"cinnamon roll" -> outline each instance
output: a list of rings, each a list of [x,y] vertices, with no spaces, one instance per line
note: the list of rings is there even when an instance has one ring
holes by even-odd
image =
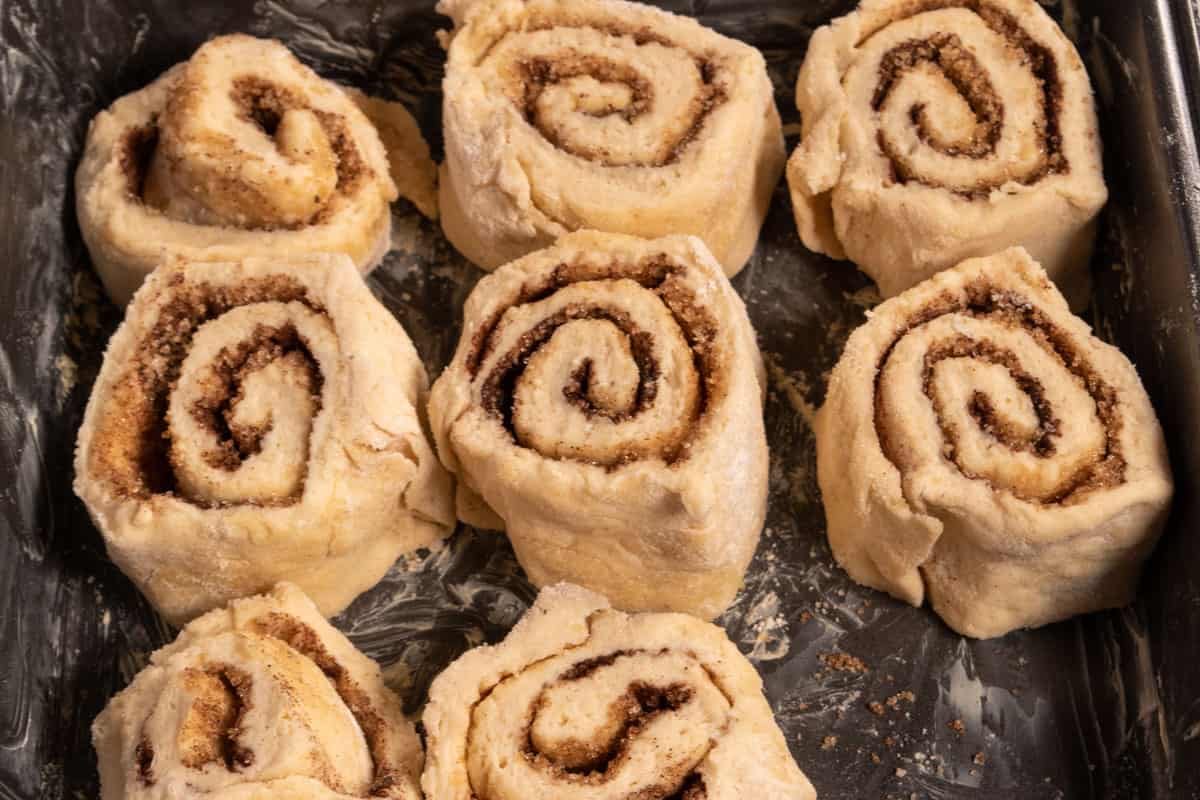
[[[443,229],[460,253],[487,270],[549,245],[568,231],[592,229],[652,237],[688,233],[702,238],[729,276],[738,272],[751,255],[785,158],[779,119],[762,55],[754,48],[719,35],[689,19],[621,0],[440,0],[438,10],[454,19],[444,85],[444,132],[446,155],[439,187]]]
[[[814,32],[796,87],[796,101],[802,116],[802,141],[788,164],[788,180],[801,239],[809,248],[836,258],[849,258],[877,282],[884,296],[891,296],[968,257],[989,255],[1014,245],[1026,247],[1076,308],[1085,303],[1089,285],[1087,269],[1094,240],[1094,220],[1108,197],[1102,174],[1100,140],[1089,77],[1071,42],[1035,0],[864,0],[856,11]]]
[[[377,265],[390,245],[390,203],[399,196],[389,172],[389,157],[373,125],[345,92],[300,63],[281,43],[240,35],[214,38],[146,88],[121,98],[92,121],[76,179],[77,213],[84,240],[109,296],[124,305],[145,277],[165,256],[227,260],[256,255],[286,257],[316,252],[345,253],[364,274]]]
[[[219,797],[229,800],[259,798],[388,798],[418,800],[423,751],[413,726],[404,717],[399,699],[385,687],[378,666],[326,621],[298,587],[284,583],[267,594],[236,601],[188,623],[174,642],[151,654],[150,663],[127,688],[113,698],[92,725],[93,742],[98,756],[102,800]]]
[[[567,235],[555,246],[513,262],[481,280],[466,302],[463,333],[451,364],[432,387],[429,416],[442,461],[458,478],[458,516],[474,526],[506,529],[520,562],[536,586],[567,580],[604,593],[621,609],[686,611],[709,619],[722,611],[735,595],[759,538],[767,501],[767,450],[762,415],[764,380],[762,362],[745,308],[703,243],[692,236],[645,240],[621,235],[584,232]]]
[[[543,590],[532,609],[500,645],[475,648],[458,659],[434,681],[424,715],[428,756],[421,785],[430,800],[499,800],[636,798],[640,800],[754,798],[765,800],[815,800],[815,791],[793,760],[762,692],[762,682],[752,666],[718,627],[681,614],[625,614],[613,610],[603,597],[567,583]]]
[[[452,488],[427,439],[421,413],[429,386],[422,363],[402,328],[372,295],[346,255],[320,255],[294,260],[249,258],[238,262],[170,262],[154,272],[135,297],[110,344],[87,406],[77,445],[75,488],[105,539],[110,556],[168,620],[178,624],[234,598],[261,591],[284,579],[300,584],[327,616],[336,613],[378,580],[401,553],[439,541],[453,527]]]
[[[1117,349],[1098,340],[1068,306],[1040,267],[1016,247],[993,257],[969,260],[883,303],[851,337],[834,371],[816,425],[818,476],[834,555],[853,579],[919,606],[927,595],[935,611],[957,632],[986,638],[1130,602],[1142,563],[1160,533],[1173,489],[1165,446],[1156,415],[1132,365]]]

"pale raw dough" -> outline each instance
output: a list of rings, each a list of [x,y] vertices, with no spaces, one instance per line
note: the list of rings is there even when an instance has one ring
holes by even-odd
[[[458,476],[458,516],[473,526],[506,529],[522,566],[537,586],[568,580],[602,592],[622,609],[687,611],[709,619],[723,611],[736,593],[759,538],[766,510],[767,450],[762,415],[765,382],[761,357],[743,304],[699,238],[679,236],[647,241],[623,235],[583,232],[567,235],[556,245],[507,265],[480,281],[466,302],[463,331],[454,358],[431,391],[430,418],[442,462]]]
[[[443,229],[457,250],[486,270],[549,245],[569,230],[592,229],[651,237],[690,233],[703,239],[729,276],[735,274],[750,257],[785,159],[781,127],[763,57],[755,48],[719,35],[691,20],[644,5],[616,0],[443,0],[437,8],[456,21],[449,43],[443,110],[446,156],[439,187]]]
[[[437,168],[415,118],[401,103],[372,97],[354,88],[342,87],[373,124],[388,154],[390,173],[400,195],[411,201],[422,214],[430,219],[438,219],[437,195]]]
[[[390,243],[390,203],[399,196],[389,172],[389,155],[374,126],[344,90],[305,67],[281,43],[238,34],[215,38],[144,89],[121,98],[92,121],[75,185],[78,222],[93,262],[111,299],[125,305],[147,274],[165,258],[175,256],[219,261],[251,256],[288,257],[316,252],[345,253],[364,274],[377,266]],[[422,140],[406,157],[392,156],[392,166],[429,159]],[[431,182],[405,182],[405,186],[427,187],[413,199],[426,209]],[[431,161],[417,170],[432,173]]]
[[[919,606],[927,595],[934,609],[955,631],[983,639],[1130,602],[1141,566],[1163,528],[1172,489],[1165,444],[1155,413],[1132,364],[1115,348],[1095,338],[1028,254],[1016,247],[992,257],[969,260],[881,304],[851,336],[830,380],[825,403],[816,418],[818,473],[833,554],[853,579]]]
[[[419,357],[402,328],[370,292],[346,255],[321,255],[289,260],[248,258],[238,262],[169,262],[147,279],[110,342],[78,436],[75,488],[105,539],[110,556],[166,618],[178,624],[234,598],[265,590],[282,579],[298,583],[328,616],[338,612],[377,581],[401,553],[439,541],[453,526],[452,488],[429,443],[421,420],[429,383]]]
[[[796,86],[796,101],[802,117],[802,139],[787,166],[796,222],[805,246],[836,258],[849,258],[876,281],[884,297],[891,296],[968,257],[988,255],[1021,244],[1038,260],[1076,308],[1086,303],[1095,218],[1107,197],[1101,166],[1101,147],[1090,81],[1075,48],[1035,0],[864,0],[856,11],[814,32]]]
[[[283,582],[266,594],[236,601],[190,622],[173,642],[150,655],[150,662],[125,690],[114,696],[93,724],[92,733],[99,764],[102,800],[297,798],[336,800],[371,797],[420,800],[419,777],[424,756],[413,725],[403,715],[400,701],[384,684],[378,666],[328,623],[299,588]]]
[[[543,590],[532,608],[501,644],[475,648],[458,659],[434,681],[423,717],[429,751],[421,786],[431,800],[545,800],[703,797],[709,800],[815,800],[815,792],[792,758],[763,694],[760,676],[719,627],[679,614],[626,614],[613,610],[603,597],[573,585],[560,584]]]

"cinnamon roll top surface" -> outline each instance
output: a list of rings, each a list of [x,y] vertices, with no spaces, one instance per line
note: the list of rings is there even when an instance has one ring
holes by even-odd
[[[969,256],[984,256],[1017,244],[1029,249],[1075,306],[1085,302],[1095,216],[1106,200],[1096,119],[1089,78],[1071,42],[1034,0],[866,0],[855,12],[814,33],[796,88],[796,99],[803,121],[802,141],[789,162],[788,177],[801,238],[812,250],[855,261],[889,297]]]
[[[989,258],[970,260],[882,304],[851,338],[833,374],[817,424],[818,472],[834,554],[854,579],[919,605],[927,594],[935,610],[956,630],[974,636],[993,636],[1129,601],[1141,564],[1162,528],[1172,486],[1161,429],[1132,364],[1117,350],[1095,338],[1025,251],[1013,249]]]
[[[799,800],[816,797],[810,784],[795,764],[765,700],[757,673],[718,627],[681,614],[624,614],[613,610],[601,596],[567,583],[544,589],[526,616],[501,644],[469,651],[434,680],[424,717],[429,755],[421,783],[428,797],[444,800],[503,800],[507,798],[687,798],[693,800],[755,796]]]
[[[447,157],[440,186],[444,229],[457,248],[482,268],[491,269],[549,244],[566,232],[586,228],[646,236],[693,234],[703,239],[730,276],[740,269],[752,251],[783,162],[782,134],[765,65],[758,51],[678,16],[638,4],[613,0],[444,2],[438,8],[456,21],[449,43],[444,108]]]
[[[397,104],[356,100],[300,63],[281,43],[237,34],[214,38],[149,86],[122,98],[93,120],[76,180],[78,218],[89,252],[109,295],[123,305],[162,257],[203,257],[216,261],[252,256],[346,253],[363,273],[376,266],[389,246],[390,204],[399,194],[390,173],[389,154],[363,108],[389,129],[389,142],[412,152],[410,158],[392,157],[407,193],[428,212],[434,209],[428,150],[407,113]]]
[[[151,655],[150,664],[106,706],[93,725],[93,739],[99,758],[102,798],[231,798],[275,797],[420,799],[418,780],[423,758],[420,740],[402,712],[400,700],[385,687],[378,667],[326,621],[310,600],[294,585],[283,583],[267,594],[240,600],[202,616],[185,627],[174,642]]]
[[[251,259],[230,263],[176,262],[160,267],[141,289],[109,346],[78,437],[75,487],[106,540],[110,555],[167,618],[181,622],[224,602],[288,579],[301,584],[325,613],[334,614],[381,576],[399,553],[440,540],[452,525],[449,482],[425,436],[419,413],[428,385],[422,364],[402,328],[372,296],[347,257],[326,255],[288,261]]]
[[[688,610],[712,618],[729,603],[758,541],[766,502],[766,445],[762,419],[763,376],[761,360],[743,304],[699,239],[682,237],[647,240],[586,231],[565,237],[556,246],[507,265],[481,281],[467,300],[463,334],[453,360],[431,391],[430,417],[442,461],[458,478],[458,516],[473,525],[506,529],[531,580],[540,585],[568,579],[602,590],[624,608]],[[731,492],[745,501],[729,508],[719,498]]]

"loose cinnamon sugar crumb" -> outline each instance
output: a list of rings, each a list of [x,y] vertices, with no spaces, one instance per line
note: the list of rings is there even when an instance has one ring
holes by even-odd
[[[859,674],[866,673],[870,670],[861,659],[846,653],[836,652],[819,654],[818,658],[825,666],[831,669],[844,672],[859,673]]]
[[[898,709],[901,702],[904,701],[911,703],[915,702],[915,697],[914,693],[908,690],[904,690],[892,696],[887,699],[886,704],[890,709]]]
[[[799,617],[799,621],[802,625],[808,622],[813,618],[811,612],[805,610],[801,612]]]
[[[881,764],[881,759],[877,753],[871,752],[870,754],[870,758],[873,764]]]
[[[867,704],[867,709],[877,716],[882,716],[885,712],[883,704],[877,701],[872,701]]]
[[[948,725],[946,726],[960,736],[964,734],[965,730],[965,726],[961,719],[956,719],[946,724]]]
[[[822,742],[821,747],[822,750],[830,750],[837,746],[838,740],[837,736],[830,735],[825,737]]]
[[[973,758],[973,762],[977,765],[984,765],[986,762],[986,755],[981,751],[975,754]]]

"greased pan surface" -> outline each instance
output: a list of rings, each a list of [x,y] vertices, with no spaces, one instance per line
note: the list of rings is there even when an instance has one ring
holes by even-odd
[[[824,537],[809,419],[846,337],[877,297],[855,269],[807,252],[796,237],[785,186],[778,186],[758,251],[734,284],[746,301],[771,370],[766,426],[772,451],[770,511],[766,531],[742,593],[720,621],[764,675],[769,698],[799,763],[824,798],[910,797],[959,798],[1191,797],[1200,792],[1200,589],[1197,493],[1200,440],[1189,414],[1200,407],[1197,265],[1198,174],[1189,87],[1200,85],[1194,22],[1186,3],[1101,1],[1052,8],[1078,42],[1098,92],[1111,196],[1096,261],[1095,321],[1102,336],[1121,345],[1138,365],[1168,434],[1178,485],[1173,521],[1148,570],[1137,606],[980,643],[954,636],[934,615],[853,585],[832,561]],[[153,650],[173,637],[104,554],[103,544],[71,490],[71,452],[88,391],[120,313],[103,299],[74,222],[72,180],[89,118],[117,97],[145,84],[213,34],[236,31],[280,38],[323,75],[405,101],[439,153],[441,52],[433,33],[449,23],[423,1],[359,4],[265,1],[241,5],[132,0],[96,3],[19,1],[0,4],[0,248],[0,598],[0,798],[96,796],[97,785],[88,727],[109,696],[127,683]],[[501,638],[534,597],[502,536],[461,528],[443,550],[405,559],[334,622],[384,665],[389,682],[416,711],[433,676],[466,647]],[[458,335],[462,302],[480,274],[454,252],[436,228],[403,203],[396,209],[396,249],[368,283],[407,328],[433,376],[448,362]],[[806,3],[692,2],[667,5],[765,50],[792,147],[797,128],[791,88],[811,30],[854,4],[816,0]]]

